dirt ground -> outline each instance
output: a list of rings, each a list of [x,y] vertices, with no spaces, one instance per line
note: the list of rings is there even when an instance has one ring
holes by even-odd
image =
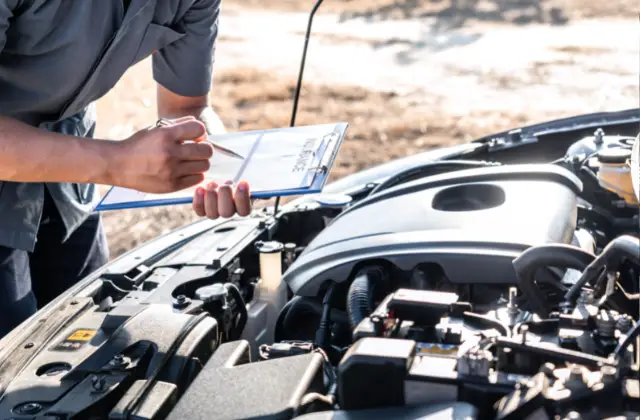
[[[475,111],[461,119],[433,109],[427,114],[418,111],[394,92],[371,91],[357,86],[314,84],[312,80],[305,80],[297,121],[299,125],[327,122],[346,121],[350,123],[348,136],[332,173],[332,180],[381,162],[427,149],[467,141],[477,137],[524,124],[536,122],[552,116],[538,113]],[[277,127],[289,124],[295,80],[249,67],[215,72],[215,91],[210,98],[229,131]],[[155,87],[147,60],[131,69],[111,92],[98,103],[98,136],[120,139],[156,121]],[[356,0],[338,1],[326,0],[322,10],[342,13],[345,19],[368,15],[384,19],[407,16],[449,15],[472,16],[481,20],[498,14],[511,16],[506,5],[522,4],[518,11],[532,8],[527,0],[497,1],[418,1]],[[190,207],[185,205],[104,213],[112,256],[116,256],[149,239],[196,219]],[[541,2],[543,19],[562,16],[566,19],[598,16],[625,17],[637,1],[613,1],[551,0]],[[288,11],[307,10],[314,1],[276,0],[269,3],[270,9]],[[255,0],[225,0],[225,5],[263,7]],[[220,42],[234,42],[223,38]],[[391,15],[384,10],[394,10]]]
[[[415,18],[420,17],[433,17],[452,20],[458,26],[468,23],[482,22],[519,24],[536,23],[549,23],[560,24],[570,20],[593,18],[637,18],[640,11],[640,2],[632,0],[456,0],[323,0],[318,13],[339,13],[342,19],[366,18],[374,20]],[[268,3],[269,10],[294,11],[310,11],[316,0],[275,0]],[[225,5],[229,4],[264,9],[265,2],[258,0],[225,0]]]

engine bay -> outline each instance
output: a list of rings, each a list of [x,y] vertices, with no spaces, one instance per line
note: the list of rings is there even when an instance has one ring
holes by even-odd
[[[163,236],[114,261],[74,291],[57,300],[4,341],[0,353],[0,418],[33,420],[324,419],[619,419],[640,417],[640,198],[630,163],[638,152],[637,123],[585,128],[565,121],[563,128],[512,131],[476,142],[466,152],[424,161],[380,179],[344,189],[337,194],[306,197],[284,205],[278,213],[268,207],[245,218],[197,222]]]

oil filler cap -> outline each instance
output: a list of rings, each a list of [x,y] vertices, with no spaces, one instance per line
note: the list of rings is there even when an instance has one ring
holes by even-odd
[[[320,206],[325,207],[342,207],[348,204],[352,201],[352,197],[348,195],[344,194],[321,194],[313,198]]]
[[[600,163],[617,164],[624,164],[631,158],[632,154],[631,150],[624,148],[610,148],[601,150],[598,154],[598,160]]]
[[[213,284],[199,288],[196,292],[196,297],[203,302],[207,303],[224,300],[228,293],[226,289],[223,284],[218,283]]]

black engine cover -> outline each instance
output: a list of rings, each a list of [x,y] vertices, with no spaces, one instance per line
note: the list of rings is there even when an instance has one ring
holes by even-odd
[[[387,260],[401,269],[410,270],[421,263],[435,263],[441,266],[448,279],[454,283],[516,283],[512,260],[529,247],[546,243],[570,244],[573,240],[577,216],[577,195],[582,191],[582,183],[572,172],[555,165],[532,165],[526,164],[463,170],[405,183],[373,195],[346,210],[315,238],[285,274],[285,279],[296,294],[314,296],[324,281],[330,279],[339,283],[348,279],[355,264],[368,260]]]

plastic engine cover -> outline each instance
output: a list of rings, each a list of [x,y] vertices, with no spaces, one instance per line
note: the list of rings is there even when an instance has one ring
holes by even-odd
[[[413,181],[384,190],[348,208],[314,239],[286,273],[284,278],[297,295],[315,296],[323,282],[329,279],[340,282],[348,279],[355,264],[371,259],[384,259],[404,270],[410,270],[420,263],[435,263],[440,265],[448,279],[454,283],[515,283],[515,274],[511,261],[529,247],[546,243],[572,243],[577,217],[577,196],[582,190],[582,182],[570,171],[555,165],[534,165],[526,164],[463,170]]]

